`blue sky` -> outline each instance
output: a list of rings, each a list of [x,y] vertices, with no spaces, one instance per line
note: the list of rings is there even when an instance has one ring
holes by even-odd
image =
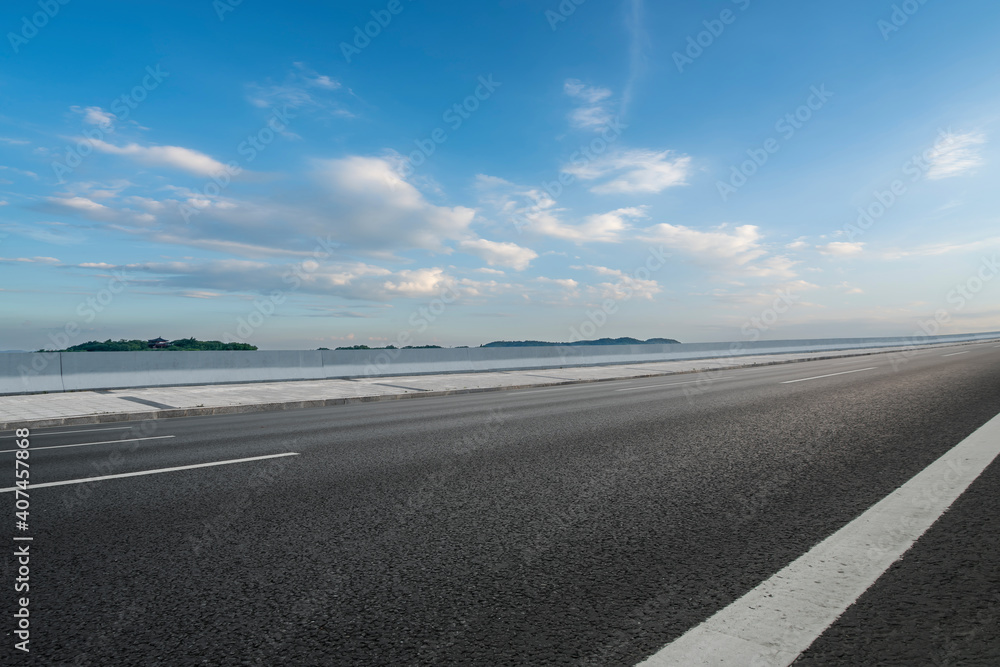
[[[250,342],[266,349],[306,349],[365,343],[475,345],[498,339],[562,340],[608,336],[671,337],[687,342],[1000,330],[997,212],[1000,6],[987,0],[823,3],[588,1],[269,3],[254,1],[131,2],[7,1],[0,10],[0,349],[38,349],[108,338],[192,337]]]

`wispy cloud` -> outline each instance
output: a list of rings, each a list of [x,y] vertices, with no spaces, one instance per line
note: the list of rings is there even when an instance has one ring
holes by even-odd
[[[1,170],[17,174],[31,178],[36,179],[38,178],[38,175],[34,172],[13,167],[0,165],[0,170]]]
[[[534,232],[555,238],[581,243],[592,242],[614,243],[620,241],[623,233],[631,229],[630,220],[639,219],[647,217],[644,207],[627,207],[600,214],[594,214],[584,217],[582,221],[576,224],[566,223],[557,215],[557,211],[542,211],[533,216],[529,213],[526,217],[532,222],[531,228]]]
[[[576,129],[601,129],[607,126],[613,119],[613,115],[608,105],[612,92],[605,88],[589,86],[576,79],[567,79],[564,84],[564,92],[577,102],[578,106],[571,112],[569,117],[571,125]]]
[[[205,296],[223,293],[252,294],[288,289],[287,275],[295,275],[300,282],[299,293],[315,294],[354,299],[386,302],[399,298],[426,298],[439,295],[446,289],[464,298],[473,298],[509,290],[511,286],[493,281],[479,281],[457,278],[438,266],[394,271],[384,267],[360,262],[339,261],[313,262],[305,272],[301,264],[284,264],[256,261],[226,259],[228,260],[149,262],[120,265],[89,263],[74,265],[79,268],[103,271],[119,269],[131,274],[141,274],[143,283],[149,287],[183,296],[198,294]]]
[[[74,105],[70,107],[72,112],[83,115],[83,122],[92,125],[96,125],[104,127],[110,127],[118,119],[115,115],[109,112],[105,111],[100,107],[96,106],[82,107]]]
[[[621,241],[632,228],[631,221],[648,217],[646,207],[642,206],[620,208],[615,210],[578,217],[575,221],[567,221],[567,209],[558,207],[555,199],[544,190],[519,186],[499,178],[479,175],[477,179],[477,186],[481,192],[481,202],[495,208],[498,214],[511,220],[517,226],[533,233],[573,242],[578,244],[592,242],[613,243]]]
[[[849,257],[861,254],[864,250],[864,242],[832,242],[827,244],[818,246],[817,247],[821,254],[837,257]]]
[[[981,148],[987,141],[985,134],[979,132],[957,133],[947,132],[935,146],[930,157],[930,168],[927,173],[927,178],[933,180],[948,178],[962,175],[971,171],[983,164],[983,159],[981,155]]]
[[[649,39],[644,26],[644,0],[627,0],[627,9],[626,26],[630,36],[629,45],[629,71],[627,81],[622,97],[622,116],[626,114],[633,97],[635,86],[645,70],[647,58],[646,54],[649,43]]]
[[[959,252],[972,252],[1000,248],[1000,237],[991,237],[985,239],[963,243],[947,242],[942,242],[926,244],[907,249],[894,249],[881,253],[882,259],[893,260],[904,259],[914,257],[930,257]]]
[[[269,108],[287,106],[299,109],[315,111],[325,111],[338,116],[353,117],[352,113],[343,108],[339,99],[332,98],[329,94],[343,90],[343,84],[327,75],[321,74],[308,68],[304,63],[296,62],[282,82],[267,81],[263,83],[252,82],[246,86],[248,101],[254,106],[260,108]]]
[[[742,264],[766,254],[766,250],[760,246],[761,235],[758,227],[753,225],[743,225],[731,229],[724,225],[712,231],[703,231],[684,226],[662,223],[646,229],[644,239],[664,245],[701,259],[714,260],[732,260]]]
[[[62,263],[57,258],[40,256],[30,257],[8,258],[0,257],[0,263],[32,263],[52,265]]]
[[[591,192],[598,194],[623,194],[658,193],[669,188],[687,185],[687,177],[691,169],[691,157],[684,155],[678,155],[671,150],[655,151],[646,149],[617,150],[583,164],[571,164],[563,167],[563,172],[571,174],[584,181],[607,180],[590,188]]]
[[[95,139],[91,140],[81,139],[83,141],[89,141],[94,148],[105,153],[125,156],[145,165],[157,167],[168,167],[183,170],[201,176],[210,176],[222,173],[226,170],[225,165],[203,153],[192,149],[176,146],[144,146],[137,143],[131,143],[124,146],[117,146],[104,141]]]
[[[655,279],[650,278],[640,279],[623,271],[602,266],[588,265],[584,267],[575,266],[570,268],[591,271],[605,279],[596,284],[588,286],[588,293],[593,297],[604,299],[614,299],[625,300],[632,298],[651,300],[663,290]]]

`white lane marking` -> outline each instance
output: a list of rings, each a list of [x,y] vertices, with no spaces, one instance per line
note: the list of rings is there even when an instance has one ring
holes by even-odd
[[[964,351],[958,352],[942,355],[942,357],[947,357],[954,356],[967,353],[971,351],[968,350]]]
[[[556,389],[569,389],[586,388],[586,386],[593,383],[583,383],[579,384],[574,384],[570,386],[566,385],[553,385],[545,389],[525,391],[516,391],[509,394],[514,397],[527,394],[544,392]]]
[[[649,385],[614,390],[617,391],[629,391],[665,387],[698,383],[712,382],[712,381],[724,379],[729,379],[733,376],[723,376],[725,377],[703,379],[699,380],[683,382],[663,384]]]
[[[859,369],[811,377],[781,382],[783,384],[794,383],[811,380],[824,378],[847,374],[877,369],[877,367],[868,367],[870,368]]]
[[[32,430],[31,433],[31,437],[35,438],[43,436],[82,433],[89,433],[102,431],[123,430],[127,430],[134,427],[111,427],[113,428],[92,429],[69,431],[47,432],[39,432]],[[16,437],[12,435],[8,437]]]
[[[297,453],[284,453],[278,454],[238,459],[159,469],[109,475],[44,483],[31,483],[29,489],[93,482],[114,479],[163,473],[209,467],[271,459],[282,457],[300,455]],[[16,487],[0,489],[0,493],[16,491]]]
[[[111,441],[105,441],[85,443],[71,444],[55,446],[35,447],[30,447],[31,451],[87,446],[119,443],[140,441],[173,438],[177,436],[171,435],[165,436],[157,436],[141,438],[136,438],[122,439]],[[11,450],[0,450],[0,454],[5,453],[12,453],[18,451],[16,448]]]
[[[781,667],[791,664],[898,559],[923,535],[1000,453],[1000,414],[881,501],[750,592],[641,663],[643,667],[763,665]]]

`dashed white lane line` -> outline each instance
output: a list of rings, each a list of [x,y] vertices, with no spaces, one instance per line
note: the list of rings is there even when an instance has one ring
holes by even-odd
[[[720,667],[753,665],[783,667],[791,664],[898,559],[914,544],[1000,453],[1000,414],[888,496],[750,592],[640,664],[644,667],[688,666],[693,667]]]
[[[947,357],[965,354],[971,351],[967,350],[965,351],[958,352],[942,355],[942,357]]]
[[[841,375],[873,370],[878,367],[869,367],[869,368],[850,370],[852,371],[846,371],[817,376],[786,381],[782,382],[782,384],[794,383],[811,380],[831,377]]]
[[[157,436],[141,438],[134,438],[84,443],[71,444],[54,446],[36,447],[31,447],[30,451],[89,446],[130,442],[165,439],[176,437],[173,435],[167,435],[165,436]],[[15,449],[10,450],[0,450],[0,454],[5,453],[12,453],[21,450]]]
[[[102,481],[106,480],[148,475],[209,467],[248,462],[271,459],[289,456],[297,456],[299,453],[283,453],[279,454],[269,455],[233,460],[220,461],[191,465],[110,475],[43,483],[31,483],[29,489]],[[18,487],[0,488],[0,493],[16,491]]]
[[[649,385],[619,389],[614,391],[630,391],[656,388],[674,386],[692,384],[711,382],[717,380],[728,379],[733,376],[726,376],[724,377],[703,379],[699,380],[673,383]]]

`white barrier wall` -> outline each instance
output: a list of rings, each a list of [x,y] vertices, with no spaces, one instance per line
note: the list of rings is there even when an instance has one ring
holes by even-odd
[[[386,376],[535,369],[729,357],[759,354],[804,353],[863,348],[894,347],[1000,338],[1000,332],[912,338],[872,338],[611,346],[564,346],[332,351],[76,352],[0,353],[0,394],[16,394],[116,388]]]

